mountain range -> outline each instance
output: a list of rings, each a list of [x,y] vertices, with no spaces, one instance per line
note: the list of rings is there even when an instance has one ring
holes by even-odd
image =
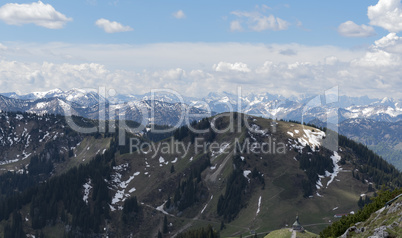
[[[60,90],[53,90],[48,92],[38,93],[32,93],[20,96],[14,93],[7,93],[0,96],[0,110],[7,111],[15,111],[35,113],[40,115],[47,114],[72,115],[94,119],[125,120],[131,120],[140,122],[144,124],[154,123],[160,125],[179,125],[184,124],[187,120],[190,121],[201,119],[203,114],[206,114],[203,110],[183,104],[179,103],[150,100],[143,100],[124,102],[112,104],[97,93],[74,89],[69,91],[64,92]],[[185,116],[190,115],[195,116],[186,117],[181,121],[181,115]]]
[[[360,97],[336,96],[332,95],[316,96],[285,97],[268,93],[262,94],[251,94],[238,96],[227,92],[217,93],[211,93],[205,98],[184,97],[170,92],[158,92],[153,95],[149,93],[141,95],[127,94],[117,94],[113,96],[100,95],[94,91],[75,89],[64,91],[56,89],[45,92],[37,92],[21,95],[13,92],[0,94],[0,110],[7,111],[18,111],[35,113],[41,115],[48,113],[61,115],[70,114],[93,119],[109,119],[132,120],[146,124],[152,123],[161,125],[180,126],[203,117],[229,111],[236,111],[262,117],[312,123],[320,126],[327,127],[332,123],[338,130],[342,134],[352,138],[368,146],[402,171],[402,139],[398,133],[402,117],[402,102],[391,98],[373,99],[366,96]],[[181,115],[185,116],[182,121]]]
[[[200,113],[205,111],[219,113],[233,111],[257,115],[257,114],[276,119],[293,120],[301,121],[303,116],[307,122],[313,118],[325,118],[328,113],[334,110],[338,110],[339,120],[341,122],[348,119],[358,118],[362,118],[380,121],[396,122],[402,120],[402,101],[390,98],[376,99],[371,99],[366,96],[360,97],[355,97],[327,95],[325,97],[313,96],[306,96],[285,98],[285,97],[268,93],[260,94],[237,95],[225,92],[219,93],[209,93],[207,97],[201,98],[187,97],[168,92],[157,92],[153,95],[149,93],[141,95],[123,94],[119,94],[112,96],[100,95],[94,91],[75,89],[64,91],[57,89],[44,92],[37,92],[21,95],[14,92],[10,93],[0,93],[0,95],[4,96],[2,100],[19,99],[9,106],[23,109],[37,113],[46,113],[48,109],[52,112],[52,108],[58,106],[54,105],[47,106],[43,103],[51,101],[57,98],[68,104],[72,105],[73,109],[77,107],[81,108],[97,108],[98,105],[103,103],[117,108],[138,106],[136,107],[141,107],[140,103],[154,100],[165,104],[160,107],[170,107],[172,104],[183,103],[192,108],[198,108]],[[92,117],[96,117],[89,112],[81,111],[73,111],[73,113],[89,114],[81,116]],[[31,102],[27,109],[17,104]],[[38,106],[31,103],[35,102],[43,102]],[[8,106],[2,105],[2,110],[6,110]]]

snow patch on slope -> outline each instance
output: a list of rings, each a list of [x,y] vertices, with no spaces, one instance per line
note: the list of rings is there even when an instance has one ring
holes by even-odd
[[[116,192],[113,198],[112,199],[112,205],[125,201],[125,199],[131,196],[130,194],[136,190],[135,188],[131,188],[127,193],[125,191],[129,184],[136,176],[140,175],[140,172],[136,172],[132,175],[126,180],[122,182],[122,176],[121,172],[126,171],[128,168],[128,163],[127,163],[116,166],[114,166],[113,169],[115,173],[111,175],[111,179],[110,184],[113,187],[111,188],[116,190]],[[119,209],[121,208],[119,205]]]
[[[312,131],[308,129],[304,129],[304,134],[296,139],[292,139],[290,138],[288,139],[290,150],[293,148],[297,149],[301,153],[303,149],[307,146],[310,146],[311,150],[314,151],[321,146],[321,142],[322,140],[325,136],[325,132],[315,129]],[[286,132],[293,137],[295,137],[294,133],[290,132]],[[297,134],[299,134],[299,130],[295,130],[296,135]]]
[[[243,171],[243,175],[250,183],[250,178],[247,176],[252,173],[251,172],[250,170],[245,170]]]
[[[259,198],[257,211],[256,214],[257,215],[258,215],[260,211],[261,201],[262,197],[260,196]]]
[[[326,171],[326,175],[327,177],[331,177],[326,187],[328,187],[330,183],[332,183],[335,178],[338,174],[341,169],[341,168],[338,164],[338,163],[341,159],[341,156],[335,151],[334,150],[334,155],[330,157],[333,161],[334,169],[333,167],[334,172],[332,173],[330,173]]]
[[[160,211],[165,214],[168,215],[169,215],[163,208],[167,201],[164,202],[164,203],[156,208],[156,210]]]
[[[330,179],[326,185],[325,188],[329,188],[328,187],[334,180],[342,169],[338,164],[338,163],[341,159],[341,157],[335,150],[333,155],[330,158],[332,159],[334,167],[333,168],[333,172],[331,173],[327,171],[325,171],[325,176],[319,175],[318,174],[319,178],[318,181],[316,183],[316,188],[319,189],[325,186],[322,185],[321,179],[326,177],[330,177]]]
[[[313,151],[315,151],[316,146],[317,148],[320,147],[321,143],[321,141],[325,136],[325,132],[318,130],[318,129],[313,132],[313,131],[306,129],[302,130],[304,131],[305,135],[307,138],[308,139],[307,142],[309,144]],[[303,139],[304,141],[304,138]]]
[[[86,182],[83,186],[84,190],[83,201],[87,204],[88,204],[88,200],[90,191],[92,189],[91,180],[92,179],[88,179],[87,184]]]

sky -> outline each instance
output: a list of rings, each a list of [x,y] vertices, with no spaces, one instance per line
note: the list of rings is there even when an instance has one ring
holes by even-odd
[[[138,94],[146,93],[153,89],[172,89],[183,95],[201,97],[211,92],[236,92],[240,86],[243,93],[272,93],[287,96],[299,96],[305,94],[320,94],[337,85],[341,95],[402,99],[402,39],[399,35],[402,30],[402,4],[400,0],[307,1],[251,0],[247,1],[227,0],[182,1],[78,0],[65,1],[57,0],[37,1],[0,1],[0,92],[15,92],[23,93],[53,89],[90,88],[106,87],[119,93]]]

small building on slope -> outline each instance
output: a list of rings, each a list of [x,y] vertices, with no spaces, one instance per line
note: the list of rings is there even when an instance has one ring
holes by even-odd
[[[292,227],[293,231],[300,232],[304,232],[304,228],[302,226],[299,221],[299,216],[296,216],[296,220],[293,224]]]

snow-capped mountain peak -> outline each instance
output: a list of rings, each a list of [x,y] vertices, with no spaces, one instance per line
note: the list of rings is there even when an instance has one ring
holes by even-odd
[[[315,98],[300,97],[295,101],[279,95],[275,95],[268,93],[252,94],[238,95],[227,92],[210,92],[206,98],[179,97],[167,92],[158,92],[152,97],[151,92],[142,95],[126,94],[120,94],[106,99],[94,91],[75,88],[67,91],[56,89],[44,92],[36,92],[24,95],[20,95],[15,93],[5,93],[1,95],[9,98],[25,100],[24,102],[16,101],[6,103],[0,109],[5,110],[10,110],[35,111],[45,107],[45,103],[50,101],[54,98],[60,98],[64,103],[74,104],[77,110],[85,109],[95,112],[101,103],[107,102],[109,104],[117,106],[113,107],[121,110],[126,107],[123,104],[132,102],[143,105],[142,101],[148,101],[153,98],[157,101],[163,103],[166,107],[170,107],[175,104],[183,102],[191,107],[210,112],[220,113],[234,110],[249,114],[288,120],[305,121],[307,122],[316,118],[324,121],[329,116],[338,118],[339,122],[351,118],[363,118],[381,121],[397,121],[402,120],[402,109],[399,101],[386,97],[382,99],[371,99],[367,97],[354,97],[340,96],[337,103],[336,100],[329,100],[335,102],[328,105],[323,105],[319,103],[313,106],[308,106],[310,101]],[[46,111],[58,112],[60,110],[51,110],[51,105],[59,105],[60,103],[46,105]],[[34,105],[36,101],[39,105]],[[327,114],[331,111],[331,115]]]
[[[57,88],[55,89],[43,92],[34,92],[32,93],[36,98],[34,99],[44,98],[55,97],[53,96],[59,95],[63,93],[63,91]]]

